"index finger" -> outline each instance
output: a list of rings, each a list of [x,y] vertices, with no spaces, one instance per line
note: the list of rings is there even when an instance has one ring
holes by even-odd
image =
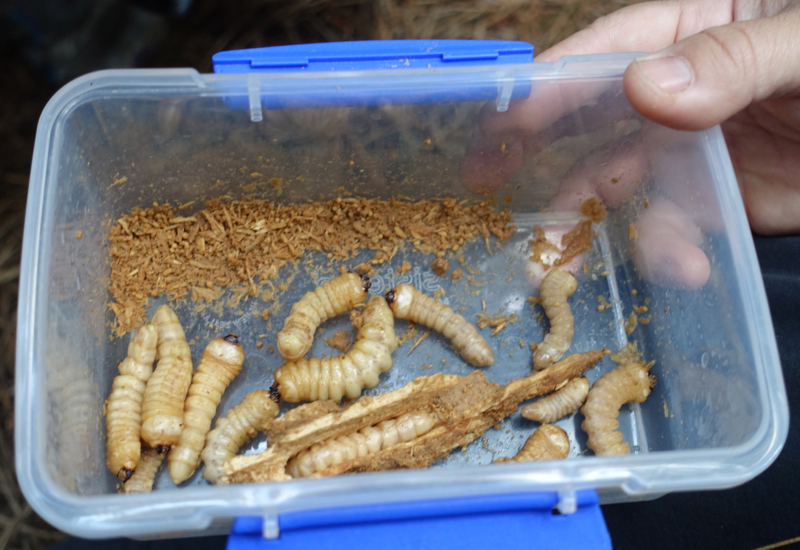
[[[718,0],[665,0],[656,2],[647,2],[626,7],[600,18],[587,27],[541,53],[534,60],[538,62],[553,62],[564,56],[571,55],[630,52],[634,51],[651,52],[665,48],[686,37],[697,33],[707,28],[730,23],[733,18],[729,3]]]
[[[536,56],[535,62],[556,62],[562,57],[572,55],[635,52],[655,52],[705,29],[729,23],[735,18],[728,2],[717,0],[664,0],[656,2],[646,2],[621,9],[597,20],[589,26]],[[480,121],[482,133],[487,137],[511,132],[530,136],[542,130],[550,123],[596,97],[607,89],[600,82],[584,83],[581,90],[570,89],[570,97],[565,97],[558,85],[547,87],[531,98],[512,104],[507,113],[489,113]],[[746,9],[737,7],[736,17],[744,19],[756,17],[758,9],[754,6]],[[540,107],[547,104],[546,112]]]
[[[656,1],[628,6],[598,19],[584,29],[572,35],[536,56],[535,62],[554,62],[564,56],[571,55],[626,52],[633,51],[654,51],[670,45],[674,43],[680,16],[681,2],[673,0]]]

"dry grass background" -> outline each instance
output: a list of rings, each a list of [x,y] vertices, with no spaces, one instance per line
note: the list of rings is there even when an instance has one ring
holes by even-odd
[[[195,0],[185,17],[165,22],[166,34],[144,64],[153,67],[192,67],[202,72],[211,72],[211,55],[220,50],[313,42],[378,39],[445,38],[525,40],[532,43],[541,51],[589,24],[593,20],[636,0],[256,0]],[[50,546],[64,536],[36,516],[25,501],[16,482],[13,453],[14,364],[19,266],[27,185],[37,120],[45,104],[57,87],[44,83],[0,32],[0,59],[4,60],[0,82],[0,412],[0,550],[8,548],[38,549]],[[122,11],[131,9],[120,2]]]

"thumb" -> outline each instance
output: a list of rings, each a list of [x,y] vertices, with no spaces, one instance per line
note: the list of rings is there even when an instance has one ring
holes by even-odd
[[[628,99],[636,110],[653,121],[680,130],[704,130],[722,122],[752,103],[773,97],[782,97],[800,94],[800,41],[797,37],[800,26],[800,9],[793,9],[768,18],[734,23],[709,29],[680,41],[659,52],[636,60],[626,70],[623,84]]]

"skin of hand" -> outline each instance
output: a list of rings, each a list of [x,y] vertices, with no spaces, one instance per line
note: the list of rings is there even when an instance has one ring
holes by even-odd
[[[721,124],[752,230],[763,235],[800,233],[800,38],[800,0],[665,0],[632,5],[602,18],[536,57],[536,62],[553,62],[564,56],[590,53],[653,52],[630,63],[624,75],[622,86],[630,106],[647,119],[672,129],[698,131]],[[548,146],[548,136],[569,134],[569,114],[579,109],[581,101],[602,95],[603,89],[588,87],[584,98],[568,102],[558,90],[544,91],[530,101],[514,102],[504,114],[487,105],[482,112],[466,157],[475,162],[462,162],[460,174],[464,186],[473,191],[491,191],[504,183],[528,157]],[[699,288],[707,281],[711,267],[699,244],[704,226],[685,206],[667,198],[650,207],[636,223],[640,241],[638,263],[646,278],[672,286]],[[596,163],[583,162],[568,174],[550,205],[554,210],[576,210],[576,203],[595,196],[612,209],[646,169],[634,150],[644,144],[617,147],[612,162]],[[607,183],[611,174],[630,173],[630,182],[612,189]],[[612,106],[605,115],[607,124],[624,111]],[[499,141],[503,142],[503,155],[497,154]],[[597,172],[607,172],[608,178],[600,177]],[[541,109],[544,100],[551,108]]]

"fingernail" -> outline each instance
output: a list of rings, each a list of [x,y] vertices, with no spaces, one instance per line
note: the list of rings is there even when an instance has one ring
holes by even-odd
[[[664,56],[666,57],[644,58],[636,61],[644,75],[663,91],[668,94],[675,94],[683,91],[691,84],[693,76],[692,68],[686,60],[680,57],[672,56]]]

